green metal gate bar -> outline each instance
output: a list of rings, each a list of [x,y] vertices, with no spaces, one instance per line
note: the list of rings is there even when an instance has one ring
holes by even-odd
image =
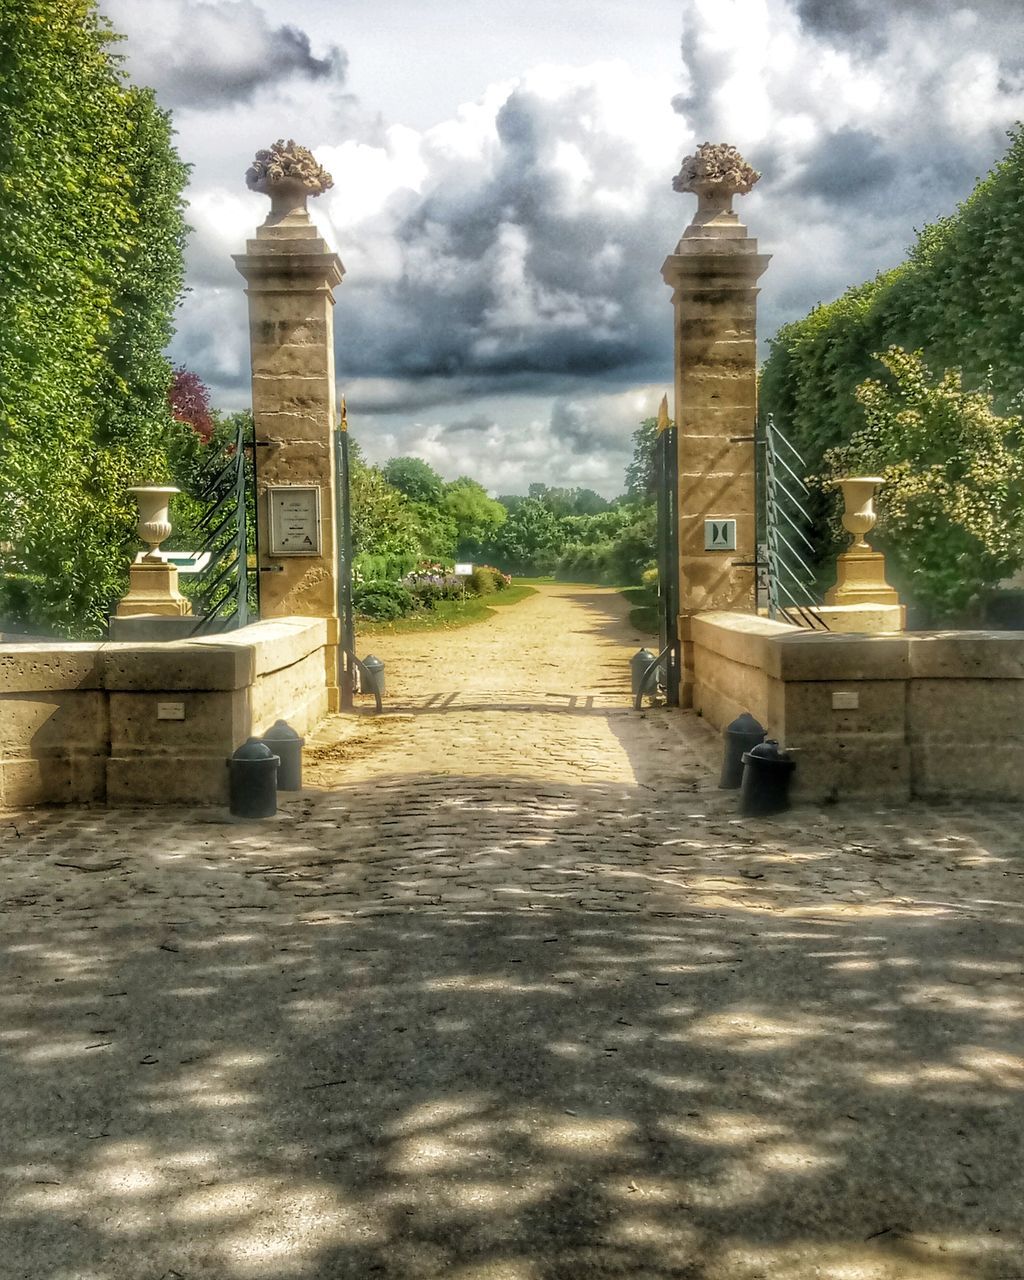
[[[809,536],[811,517],[805,505],[809,490],[801,475],[806,465],[801,455],[775,424],[772,414],[766,417],[762,438],[758,442],[757,457],[763,472],[759,488],[763,494],[764,530],[766,555],[768,617],[816,630],[829,630],[819,611],[814,571],[809,562],[814,560],[815,548]]]
[[[196,619],[191,635],[213,634],[245,626],[258,616],[258,574],[250,575],[248,559],[250,536],[255,543],[255,528],[250,526],[247,509],[250,481],[246,463],[247,450],[255,447],[240,424],[233,444],[208,462],[201,477],[198,499],[210,505],[198,528],[205,531],[205,539],[199,550],[200,555],[209,554],[209,561],[199,575],[191,597]]]
[[[668,417],[667,397],[664,397],[659,410],[654,457],[657,501],[657,537],[659,649],[665,656],[662,671],[668,706],[678,706],[681,674],[681,658],[678,631],[679,599],[678,494],[678,447],[676,426]]]
[[[349,711],[353,707],[356,668],[353,601],[352,594],[352,545],[349,441],[346,404],[343,397],[339,427],[335,430],[335,523],[337,554],[337,609],[341,631],[338,648],[338,680],[341,708]]]

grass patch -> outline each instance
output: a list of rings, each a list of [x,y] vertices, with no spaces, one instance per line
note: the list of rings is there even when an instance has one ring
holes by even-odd
[[[484,598],[488,607],[495,606],[505,606],[515,604],[528,597],[537,594],[536,588],[527,581],[516,580],[511,585],[501,592],[496,592]]]
[[[633,586],[620,588],[620,592],[630,605],[629,619],[630,625],[643,634],[658,635],[660,630],[657,593],[646,586]]]
[[[513,605],[536,593],[534,586],[517,581],[505,590],[482,597],[469,595],[463,601],[439,601],[433,609],[419,612],[403,618],[388,621],[356,618],[356,630],[359,637],[414,633],[427,631],[455,629],[484,621],[495,615],[493,606]]]

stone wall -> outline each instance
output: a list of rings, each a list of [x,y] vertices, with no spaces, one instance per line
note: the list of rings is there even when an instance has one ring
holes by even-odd
[[[694,618],[695,707],[715,728],[723,728],[744,709],[751,712],[774,736],[799,754],[794,797],[813,801],[858,797],[895,801],[911,798],[986,798],[1018,801],[1024,796],[1024,632],[934,632],[868,636],[816,634],[749,615],[713,612]]]
[[[261,622],[226,635],[169,643],[45,643],[0,645],[0,804],[4,806],[92,802],[119,805],[175,803],[221,804],[227,799],[227,758],[250,734],[260,734],[280,717],[302,734],[315,726],[328,710],[328,688],[324,673],[328,623],[320,619],[289,618]],[[182,710],[184,719],[165,718]]]

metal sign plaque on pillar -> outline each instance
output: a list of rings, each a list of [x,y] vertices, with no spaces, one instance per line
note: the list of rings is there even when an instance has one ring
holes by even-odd
[[[734,551],[736,547],[736,523],[735,519],[715,518],[705,519],[704,526],[704,551]]]
[[[754,427],[756,412],[756,284],[769,263],[732,210],[733,196],[749,192],[759,176],[731,145],[705,143],[686,159],[672,185],[676,191],[698,195],[698,210],[661,272],[673,291],[675,325],[675,419],[678,442],[679,628],[681,655],[680,705],[692,706],[693,666],[690,618],[708,608],[756,612],[756,500]],[[718,526],[709,545],[707,522]],[[728,540],[731,521],[733,546],[721,545]]]
[[[321,238],[309,217],[306,200],[332,187],[333,180],[305,147],[279,142],[257,155],[245,178],[250,189],[271,197],[270,213],[234,263],[248,284],[258,519],[258,549],[262,617],[311,616],[328,620],[327,680],[329,709],[338,709],[337,654],[339,631],[337,608],[337,546],[334,528],[335,440],[335,380],[333,334],[334,289],[342,282],[343,268],[338,257]]]

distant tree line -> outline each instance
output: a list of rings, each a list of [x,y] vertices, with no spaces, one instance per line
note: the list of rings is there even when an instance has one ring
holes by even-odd
[[[625,585],[636,582],[653,561],[656,517],[651,483],[654,419],[648,419],[634,434],[634,454],[626,475],[627,487],[625,494],[610,501],[588,488],[550,487],[542,483],[530,484],[527,494],[490,497],[480,482],[464,476],[447,483],[427,462],[415,457],[394,457],[379,468],[367,463],[357,445],[353,450],[353,526],[357,569],[365,579],[398,579],[424,559],[448,565],[459,561],[489,563],[506,573],[521,575],[556,575],[563,578]]]

